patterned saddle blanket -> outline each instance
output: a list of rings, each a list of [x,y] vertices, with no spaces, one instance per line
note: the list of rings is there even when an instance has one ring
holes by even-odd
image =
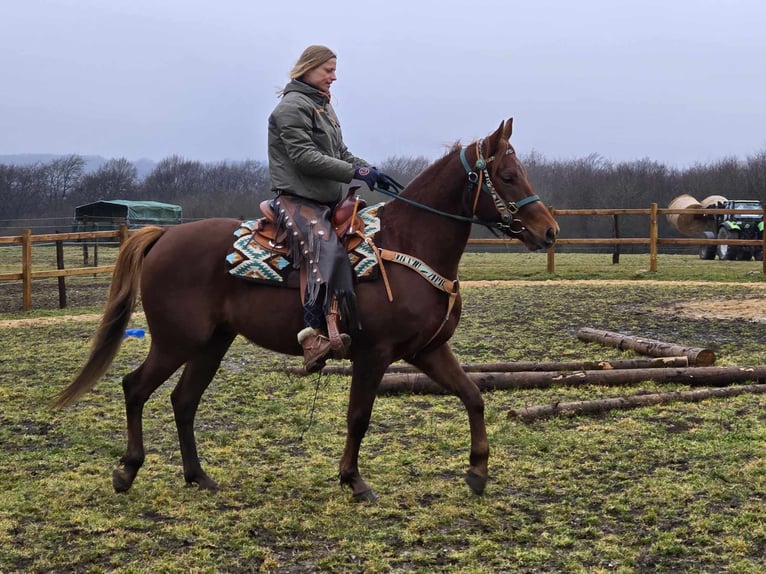
[[[298,270],[294,268],[282,249],[276,246],[273,250],[254,240],[254,234],[258,226],[257,220],[243,221],[234,234],[235,238],[232,251],[225,257],[230,267],[229,272],[233,276],[260,283],[288,287],[299,287]],[[358,280],[372,280],[377,278],[378,265],[376,256],[371,245],[362,241],[348,251],[348,256],[353,270]],[[364,223],[364,237],[371,237],[380,230],[380,221],[378,213],[384,203],[382,202],[359,210],[358,215]]]

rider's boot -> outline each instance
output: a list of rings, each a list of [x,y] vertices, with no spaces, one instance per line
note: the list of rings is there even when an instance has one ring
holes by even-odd
[[[311,327],[306,327],[299,332],[297,338],[303,349],[304,353],[304,368],[309,373],[319,372],[325,365],[327,360],[331,355],[337,358],[347,358],[351,340],[350,336],[344,333],[340,335],[343,347],[337,351],[333,351],[330,340],[324,333]]]

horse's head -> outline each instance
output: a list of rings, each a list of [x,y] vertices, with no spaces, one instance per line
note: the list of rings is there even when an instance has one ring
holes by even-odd
[[[492,135],[469,146],[461,152],[461,159],[470,181],[475,187],[475,194],[472,198],[474,216],[481,220],[496,223],[493,227],[512,237],[518,238],[531,250],[551,247],[555,242],[559,227],[547,208],[535,193],[524,168],[510,143],[512,118],[501,123],[499,127]]]

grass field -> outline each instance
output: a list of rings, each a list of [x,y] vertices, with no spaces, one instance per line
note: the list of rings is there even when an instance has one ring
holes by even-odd
[[[761,261],[703,261],[696,255],[659,254],[656,273],[649,271],[650,263],[648,254],[621,255],[619,264],[612,264],[612,255],[605,253],[564,253],[555,255],[555,269],[553,273],[547,272],[547,254],[541,253],[519,252],[516,247],[514,252],[484,253],[465,253],[461,262],[460,281],[485,280],[522,280],[537,281],[560,280],[598,280],[602,279],[639,281],[649,279],[661,281],[702,281],[760,283],[766,279]],[[103,275],[66,278],[67,305],[74,308],[90,306],[105,299],[108,288],[109,276]],[[33,280],[32,293],[33,311],[58,309],[59,301],[56,279]],[[22,310],[22,293],[20,281],[2,281],[0,285],[0,313],[10,313]],[[55,247],[36,247],[33,254],[33,271],[46,271],[56,268]],[[18,273],[21,269],[20,248],[0,248],[0,273]],[[68,247],[64,251],[66,268],[83,267],[82,248]],[[100,247],[98,265],[113,265],[116,252],[114,248]],[[92,266],[93,249],[89,260]]]
[[[596,417],[553,418],[526,425],[507,418],[511,408],[544,403],[686,388],[652,383],[610,388],[592,386],[484,393],[491,447],[490,481],[484,497],[473,496],[461,480],[468,463],[467,417],[457,398],[441,396],[380,396],[361,456],[361,471],[382,497],[376,505],[355,504],[337,482],[337,465],[344,439],[348,377],[297,378],[285,370],[300,360],[262,351],[237,338],[200,408],[196,424],[202,463],[223,488],[217,495],[184,486],[169,397],[173,380],[159,388],[145,410],[146,463],[130,492],[118,496],[111,490],[111,470],[124,450],[124,419],[120,378],[144,359],[150,339],[126,339],[114,365],[94,391],[67,411],[48,411],[47,398],[67,384],[84,360],[96,321],[64,319],[61,315],[98,313],[101,288],[84,285],[83,303],[70,310],[43,309],[24,316],[11,306],[0,319],[47,318],[39,322],[1,328],[0,368],[0,572],[720,572],[753,573],[766,571],[766,398],[764,394],[613,412]],[[759,263],[675,260],[647,279],[648,256],[624,256],[618,270],[607,255],[588,255],[557,266],[564,278],[634,279],[626,284],[546,282],[544,254],[465,255],[460,279],[533,279],[529,283],[462,288],[465,311],[452,345],[462,362],[624,359],[633,354],[578,341],[575,330],[589,326],[715,349],[720,365],[766,364],[766,325],[749,319],[748,306],[766,298]],[[678,310],[690,300],[713,311],[722,302],[742,302],[741,318],[688,317]],[[682,284],[682,280],[709,277],[706,284]],[[130,326],[145,327],[139,314]],[[40,291],[37,301],[56,300]]]

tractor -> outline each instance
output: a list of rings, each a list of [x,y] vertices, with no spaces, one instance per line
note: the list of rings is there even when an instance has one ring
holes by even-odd
[[[759,210],[760,214],[740,213],[715,214],[704,216],[708,219],[709,229],[714,227],[715,231],[705,230],[703,235],[708,239],[729,239],[762,240],[764,228],[762,205],[759,200],[726,200],[706,207],[711,208],[733,210]],[[720,260],[763,260],[763,246],[745,246],[721,244],[719,245],[701,245],[699,255],[700,259],[713,260],[717,254]]]

